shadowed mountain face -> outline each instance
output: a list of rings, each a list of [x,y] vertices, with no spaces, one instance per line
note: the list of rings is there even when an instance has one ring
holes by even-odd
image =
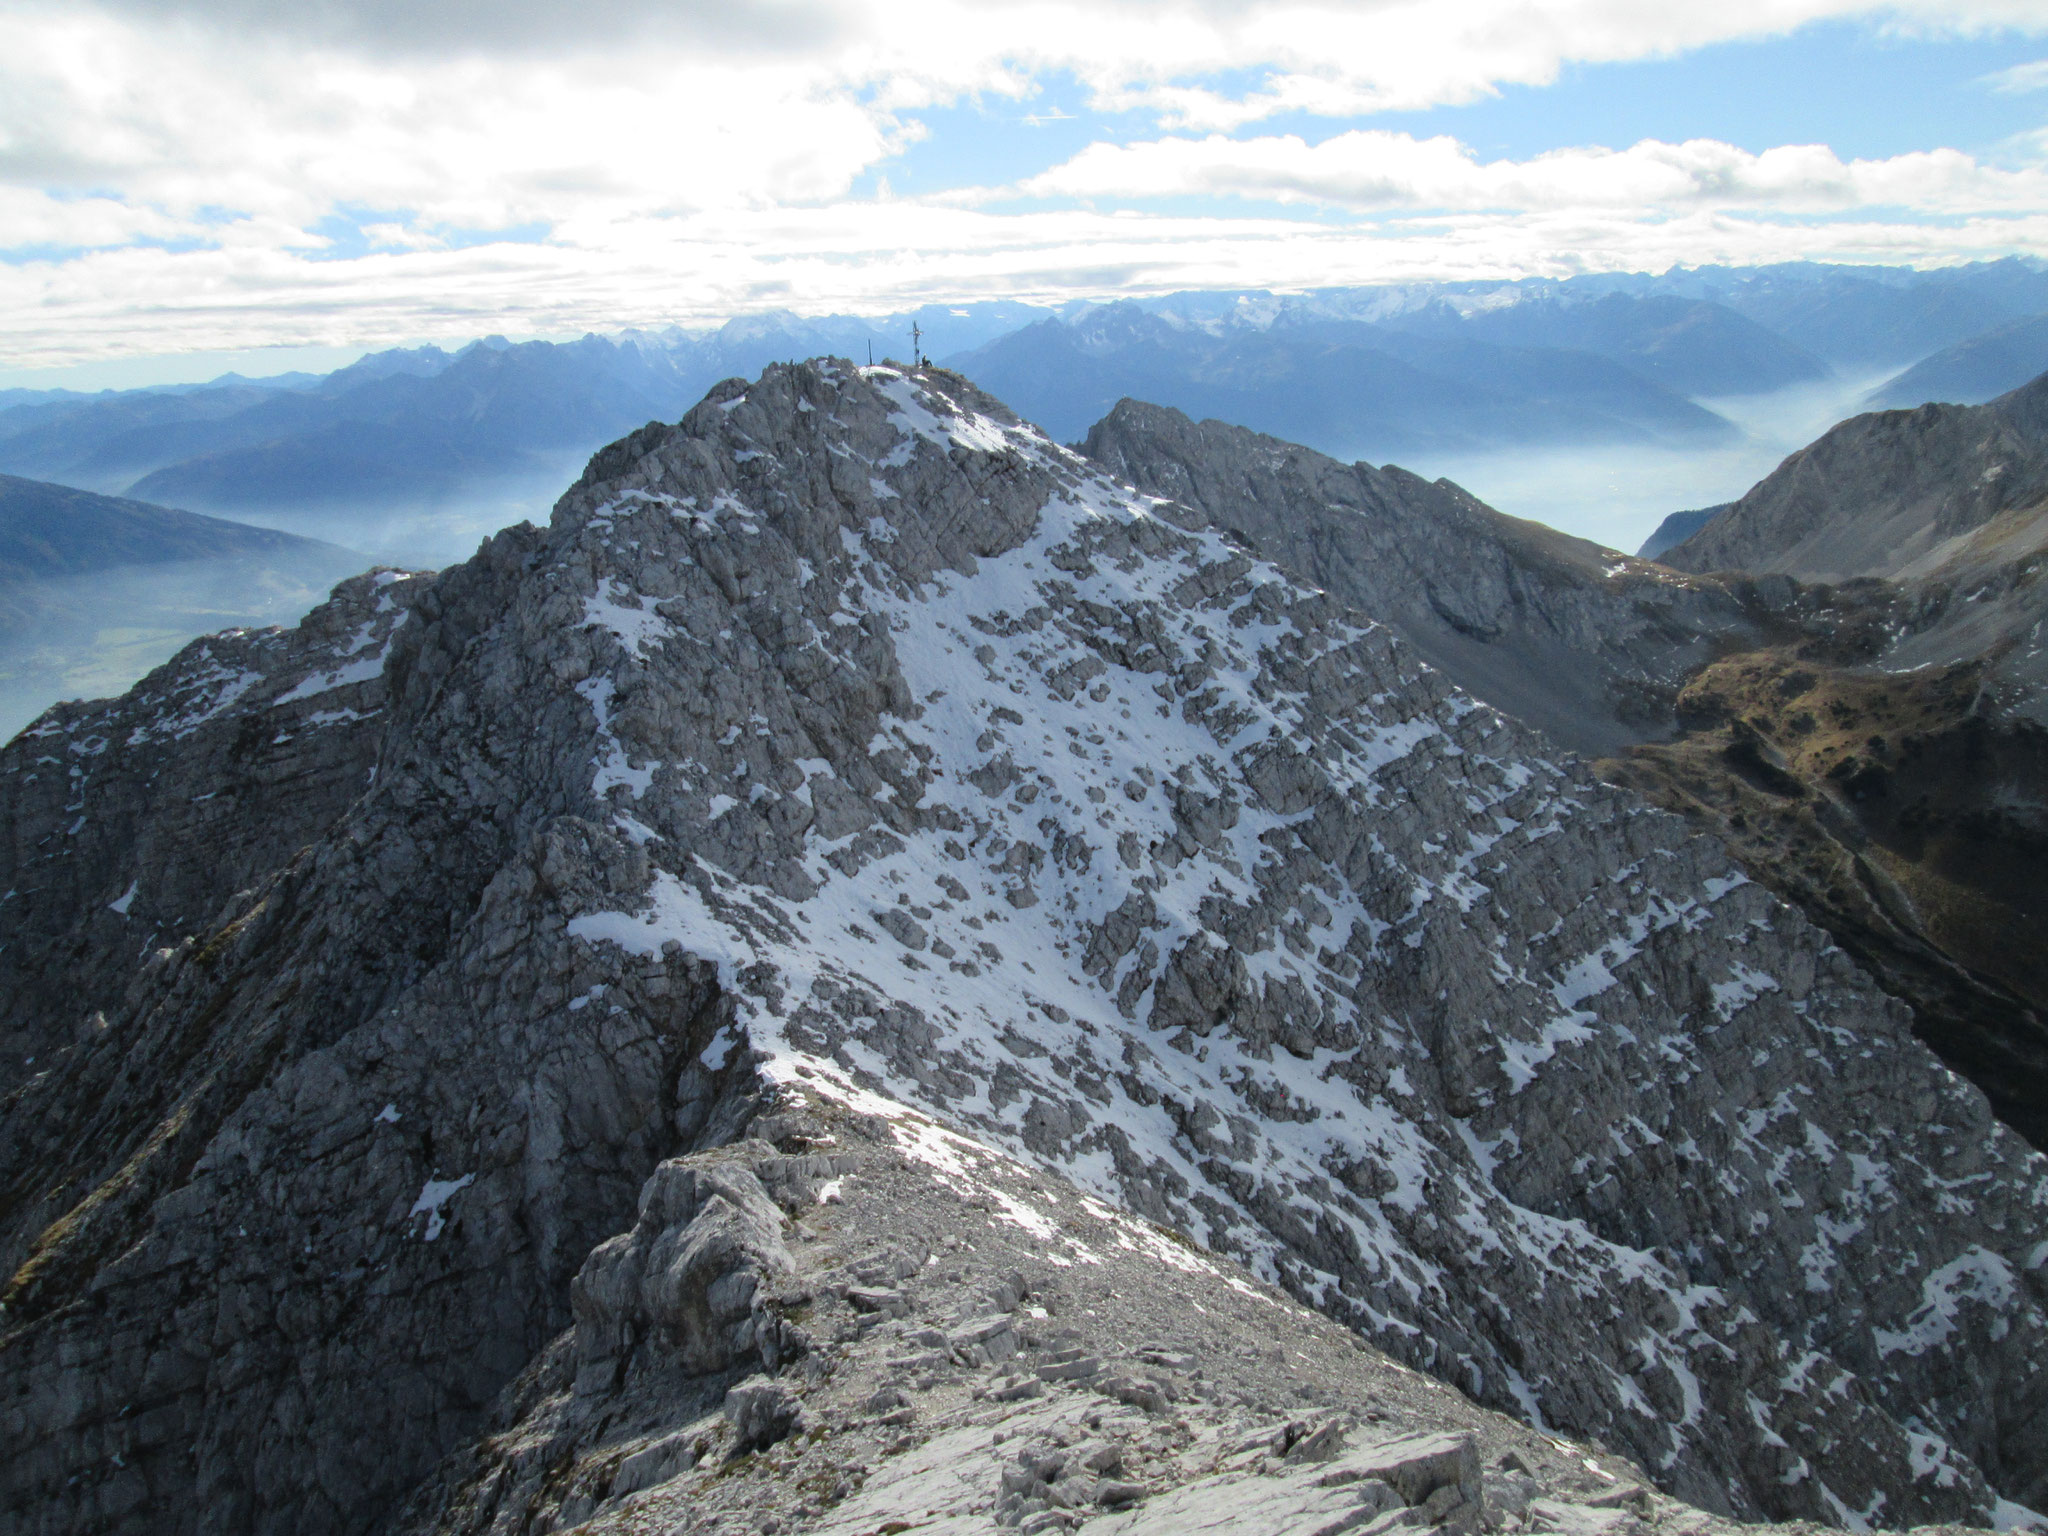
[[[676,426],[648,426],[599,453],[544,528],[517,527],[432,581],[356,579],[294,634],[202,640],[123,699],[54,709],[0,756],[0,952],[68,955],[77,984],[8,990],[12,1085],[0,1155],[0,1412],[20,1430],[0,1468],[0,1510],[47,1533],[342,1533],[646,1527],[639,1491],[673,1478],[663,1528],[772,1485],[776,1520],[866,1536],[960,1509],[957,1531],[1045,1530],[1084,1507],[1127,1536],[1178,1536],[1222,1508],[1236,1529],[1492,1530],[1478,1470],[1451,1494],[1392,1463],[1337,1464],[1338,1441],[1416,1394],[1349,1398],[1358,1420],[1286,1432],[1326,1385],[1366,1385],[1295,1357],[1336,1344],[1229,1271],[1243,1264],[1375,1348],[1495,1408],[1620,1447],[1671,1493],[1731,1515],[1989,1521],[1999,1499],[2047,1494],[2048,1169],[1907,1031],[1904,1010],[1708,839],[1594,776],[1421,663],[1392,628],[1046,438],[954,373],[818,361],[720,385]],[[1208,1348],[1271,1360],[1280,1437],[1220,1445],[1200,1362],[1147,1336],[1174,1316]],[[967,1442],[1026,1402],[1096,1393],[1083,1471]],[[1358,479],[1330,529],[1457,505],[1393,477]],[[1537,544],[1525,592],[1582,591],[1598,554]],[[1620,1488],[1612,1522],[1537,1513],[1582,1536],[1623,1536],[1662,1507]],[[213,818],[248,832],[215,864],[190,857]],[[1089,1479],[1126,1455],[1154,1481],[1105,1495]],[[855,1501],[924,1454],[895,1508]],[[1512,535],[1470,507],[1454,544]]]
[[[1441,302],[1392,321],[1400,329],[1515,348],[1576,350],[1604,357],[1684,397],[1758,393],[1826,376],[1826,366],[1796,345],[1720,303],[1665,294],[1631,295],[1615,293],[1578,303],[1536,301],[1464,312]]]
[[[1714,298],[1812,355],[1845,369],[1906,365],[2004,324],[2048,311],[2048,273],[2037,263],[2009,257],[2001,261],[1930,271],[1794,263],[1759,269],[1703,269],[1697,272],[1675,271],[1661,281],[1665,288]]]
[[[2048,976],[2037,963],[2048,900],[2048,512],[2048,376],[1981,406],[1938,405],[1859,416],[1834,428],[1661,558],[1691,571],[1782,572],[1817,582],[1834,617],[1791,644],[1728,659],[1690,679],[1677,704],[1687,732],[1673,743],[1642,745],[1611,772],[1660,801],[1718,827],[1761,877],[1800,903],[1917,1010],[1922,1035],[1988,1091],[2003,1116],[2048,1146]]]
[[[463,497],[482,485],[552,468],[564,450],[578,456],[650,419],[673,419],[718,378],[824,348],[851,353],[906,346],[913,317],[932,325],[942,313],[927,310],[870,324],[850,317],[804,318],[782,312],[748,316],[710,332],[634,331],[568,343],[481,341],[451,353],[434,346],[377,353],[324,377],[260,381],[224,380],[210,386],[42,399],[0,411],[0,466],[84,485],[232,512],[397,503],[414,506]],[[993,302],[969,317],[945,316],[954,335],[981,339],[1040,313],[1020,304]]]
[[[1832,429],[1662,557],[1676,569],[1772,571],[1810,580],[1920,576],[1960,563],[1974,566],[2014,559],[2040,543],[2044,532],[2033,515],[2048,499],[2048,374],[1983,406],[1936,405],[1858,416]]]
[[[70,487],[0,475],[0,589],[125,567],[226,559],[263,561],[279,565],[316,565],[350,558],[349,551],[296,536],[132,500],[108,497]]]
[[[1928,356],[1872,394],[1868,403],[1877,408],[1910,408],[1928,402],[1974,404],[1990,401],[2022,386],[2048,371],[2048,315],[2037,315],[2010,322]]]
[[[1725,508],[1727,503],[1711,507],[1673,512],[1665,518],[1635,553],[1642,559],[1658,559],[1667,551],[1699,531],[1715,516]]]
[[[1868,633],[1910,606],[1909,596],[1872,604],[1860,626],[1852,610],[1800,642],[1731,655],[1694,675],[1677,699],[1685,730],[1673,741],[1640,745],[1599,771],[1722,836],[1753,875],[1802,908],[1915,1012],[1915,1030],[1949,1065],[1984,1089],[1999,1116],[2040,1147],[2048,1147],[2048,972],[2039,938],[2048,907],[2048,820],[2041,812],[2048,783],[2048,733],[1987,706],[1989,667],[1980,658],[1903,674],[1867,664]]]
[[[336,581],[370,563],[353,551],[293,535],[42,482],[0,475],[0,740],[8,737],[59,697],[90,696],[121,688],[169,657],[195,635],[232,626],[296,622]]]

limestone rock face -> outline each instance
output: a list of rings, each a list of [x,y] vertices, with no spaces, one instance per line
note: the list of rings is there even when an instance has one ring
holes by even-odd
[[[1072,1185],[898,1105],[866,1114],[785,1089],[744,1139],[661,1165],[649,1190],[692,1176],[754,1182],[771,1197],[790,1269],[777,1280],[771,1309],[801,1314],[816,1343],[765,1373],[746,1361],[707,1376],[679,1373],[665,1341],[643,1337],[604,1384],[584,1379],[570,1334],[543,1350],[493,1409],[486,1431],[448,1460],[390,1526],[405,1532],[462,1533],[574,1528],[591,1534],[795,1530],[854,1536],[903,1527],[990,1533],[1095,1530],[1120,1536],[1295,1532],[1575,1533],[1579,1536],[1737,1536],[1744,1530],[1655,1492],[1625,1460],[1482,1409],[1442,1383],[1409,1370],[1222,1258],[1202,1255]]]
[[[1939,569],[1909,581],[1859,580],[1838,587],[1804,584],[1782,574],[1681,574],[1494,513],[1448,484],[1334,460],[1239,428],[1125,400],[1090,433],[1085,451],[1138,489],[1171,498],[1214,528],[1243,532],[1282,566],[1379,619],[1456,684],[1574,750],[1617,754],[1595,768],[1727,841],[1748,873],[1805,912],[1915,1012],[1915,1033],[1988,1095],[1996,1113],[2038,1147],[2048,1147],[2048,972],[2035,939],[2048,865],[2048,650],[2032,641],[2045,613],[2037,545],[2048,520],[2038,499],[1945,543]],[[1968,503],[2007,483],[2001,459],[1921,457],[1902,419],[1869,418],[1830,433],[1752,493],[1761,506],[1791,476],[1832,536],[1855,529],[1891,487]],[[1768,677],[1751,693],[1727,686],[1729,677]],[[1764,571],[1776,570],[1768,549],[1752,551]]]
[[[745,1167],[696,1170],[665,1163],[643,1188],[635,1230],[601,1244],[582,1265],[572,1291],[577,1317],[579,1378],[591,1391],[615,1381],[620,1362],[642,1338],[649,1338],[685,1372],[714,1373],[755,1357],[773,1321],[756,1313],[775,1282],[795,1267],[781,1239],[782,1217],[755,1175]],[[769,1354],[780,1357],[779,1340]]]
[[[208,929],[230,895],[265,878],[318,836],[367,788],[383,717],[385,652],[422,582],[402,573],[382,570],[345,581],[294,630],[229,631],[194,642],[119,700],[55,706],[0,752],[0,844],[8,871],[0,909],[0,1087],[9,1086],[71,1044],[71,1024],[117,1004],[139,955]],[[52,1019],[65,1021],[55,1038],[38,1031]]]
[[[11,748],[15,760],[75,741],[116,805],[138,785],[170,783],[168,831],[210,792],[244,785],[234,743],[325,729],[301,799],[280,783],[266,803],[274,868],[259,877],[222,859],[213,915],[193,932],[96,950],[108,974],[81,973],[79,999],[54,986],[25,1030],[67,1045],[38,1059],[4,1103],[0,1409],[12,1440],[1,1493],[9,1522],[44,1530],[367,1530],[402,1499],[540,1346],[570,1322],[570,1282],[594,1247],[630,1224],[640,1184],[679,1145],[677,1074],[717,1028],[719,989],[706,963],[593,956],[563,933],[570,914],[638,892],[648,874],[638,850],[566,810],[545,738],[496,736],[442,679],[493,622],[531,548],[532,530],[507,536],[379,622],[378,658],[348,644],[248,682],[241,723],[217,713],[184,736],[150,723],[187,719],[179,666],[209,663],[204,642],[170,668],[169,711],[152,702],[163,673],[104,713],[58,711]],[[175,877],[204,890],[203,850],[171,838],[160,869],[144,866],[129,917]],[[414,748],[444,731],[522,760],[515,774]],[[366,747],[294,712],[381,709]],[[360,696],[313,694],[352,660],[370,662]],[[76,878],[91,923],[120,869]],[[587,752],[568,756],[576,804],[588,804]],[[254,642],[260,659],[319,639],[314,634]],[[115,1001],[80,1020],[90,984]],[[703,1125],[716,1103],[702,1093],[686,1109]],[[5,884],[27,888],[37,871],[15,866]]]
[[[1973,714],[2035,746],[2048,734],[2048,650],[2038,644],[2048,600],[2041,578],[2048,549],[2048,375],[1984,405],[1934,405],[1862,415],[1843,422],[1800,451],[1659,559],[1687,572],[1744,570],[1836,585],[1815,587],[1853,659],[1874,673],[1909,674],[1935,667],[1970,666],[1981,674]],[[2017,808],[2033,812],[2030,841],[2041,841],[2038,777],[2017,796]]]
[[[954,375],[816,362],[721,385],[677,427],[651,426],[598,455],[544,530],[513,530],[418,594],[386,652],[373,784],[202,932],[134,967],[96,1039],[18,1087],[8,1109],[4,1499],[47,1529],[353,1531],[484,1507],[516,1485],[573,1524],[614,1486],[566,1497],[548,1469],[601,1431],[574,1403],[717,1391],[752,1372],[823,1370],[784,1219],[842,1177],[823,1138],[775,1121],[785,1103],[895,1121],[901,1146],[1057,1251],[1059,1227],[1015,1194],[971,1179],[969,1145],[998,1147],[1068,1178],[1171,1278],[1179,1233],[1481,1401],[1628,1453],[1668,1492],[1723,1513],[1908,1523],[1973,1516],[2048,1493],[2048,1169],[1910,1037],[1902,1010],[1708,840],[1586,773],[1427,669],[1371,619],[1051,443]],[[850,1273],[835,1300],[882,1326],[909,1322],[929,1243]],[[942,1360],[1013,1355],[984,1298],[915,1346]],[[663,1159],[731,1142],[760,1111],[756,1134],[822,1166],[752,1159],[743,1170]],[[640,1486],[699,1456],[661,1431],[606,1474]],[[1103,1368],[1110,1400],[1148,1414],[1169,1402],[1152,1375]],[[795,1421],[769,1389],[735,1409],[757,1449]],[[1077,1350],[991,1392],[1094,1377]],[[1343,1517],[1413,1513],[1398,1490]],[[25,1027],[56,1032],[60,1000]]]
[[[1778,626],[1770,597],[1741,582],[1685,575],[1493,510],[1447,480],[1429,482],[1396,466],[1345,465],[1312,450],[1217,421],[1194,422],[1172,409],[1126,399],[1092,428],[1082,450],[1105,470],[1143,491],[1170,499],[1214,527],[1240,533],[1276,563],[1389,626],[1426,661],[1478,696],[1568,748],[1594,756],[1674,732],[1673,699],[1686,676],[1728,648],[1752,646]]]

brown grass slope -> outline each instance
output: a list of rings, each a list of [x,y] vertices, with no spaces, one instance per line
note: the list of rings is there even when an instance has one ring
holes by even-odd
[[[2048,835],[2041,812],[2041,786],[2048,783],[2048,734],[2026,724],[2000,724],[1984,707],[1982,659],[1898,677],[1822,659],[1830,647],[1810,642],[1735,655],[1701,670],[1680,694],[1684,735],[1602,762],[1600,771],[1725,838],[1752,875],[1801,907],[1915,1011],[1917,1032],[1950,1066],[1985,1089],[1999,1115],[2040,1147],[2048,1144],[2048,944],[2042,943],[2048,904]]]

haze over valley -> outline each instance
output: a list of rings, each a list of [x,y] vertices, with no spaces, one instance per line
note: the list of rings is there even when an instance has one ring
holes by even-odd
[[[1802,267],[1541,282],[1328,290],[1301,295],[1182,293],[1144,302],[938,306],[874,319],[765,315],[703,331],[623,332],[566,343],[485,341],[372,353],[335,372],[98,393],[12,391],[0,399],[0,471],[187,508],[348,548],[360,562],[434,569],[463,558],[496,529],[545,516],[594,449],[648,420],[673,419],[718,378],[750,375],[778,357],[892,355],[909,350],[914,323],[930,348],[1063,440],[1075,440],[1126,395],[1259,429],[1331,453],[1454,480],[1495,507],[1625,551],[1637,548],[1671,510],[1733,500],[1796,448],[1879,397],[1896,404],[1914,377],[1954,384],[1952,353],[1976,357],[1990,341],[2004,361],[1942,399],[1985,400],[2048,368],[2048,341],[2012,342],[2048,305],[2048,273],[2011,261],[1952,271]],[[108,607],[147,613],[117,630],[72,619],[90,586],[50,593],[53,619],[29,646],[6,642],[10,729],[71,688],[124,686],[191,636],[223,624],[293,620],[317,593],[195,566],[106,579]]]

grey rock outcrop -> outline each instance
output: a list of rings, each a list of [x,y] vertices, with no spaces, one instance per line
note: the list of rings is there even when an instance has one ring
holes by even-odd
[[[1090,430],[1082,450],[1112,475],[1197,513],[1208,526],[1241,534],[1264,556],[1394,629],[1417,654],[1473,694],[1571,749],[1598,756],[1675,730],[1672,702],[1683,679],[1716,654],[1782,627],[1766,598],[1738,584],[1683,575],[1494,510],[1447,480],[1429,482],[1396,466],[1346,465],[1307,448],[1216,421],[1196,422],[1169,408],[1126,399]]]
[[[76,1038],[40,1060],[4,1102],[0,1226],[8,1276],[0,1315],[0,1416],[12,1437],[3,1492],[5,1521],[40,1530],[364,1530],[469,1430],[503,1384],[568,1321],[570,1281],[594,1246],[629,1224],[639,1186],[658,1159],[683,1144],[680,1125],[716,1123],[716,1091],[679,1101],[679,1072],[717,1028],[719,991],[707,965],[580,958],[561,931],[569,913],[645,880],[645,864],[605,832],[549,807],[550,743],[528,734],[519,789],[420,745],[437,732],[485,734],[464,701],[437,688],[452,662],[492,623],[531,534],[504,538],[421,594],[380,658],[371,761],[348,762],[345,737],[318,737],[336,787],[330,798],[317,771],[260,806],[277,866],[259,879],[223,859],[221,910],[183,938],[145,950],[107,945],[105,984],[116,1003],[80,1024],[78,999],[52,986],[34,1032]],[[310,646],[309,666],[251,679],[240,721],[174,667],[113,707],[102,735],[63,727],[103,718],[67,709],[45,720],[84,743],[116,807],[137,785],[170,780],[177,806],[239,782],[234,741],[269,743],[299,725],[298,710],[337,707],[307,693],[370,658],[345,639],[346,660],[318,646],[320,626],[284,643]],[[83,869],[71,884],[90,915],[114,873]],[[28,733],[14,751],[47,754],[52,738]]]
[[[786,1156],[756,1137],[662,1165],[652,1181],[751,1174],[774,1193],[786,1252],[785,1305],[803,1310],[819,1345],[772,1373],[683,1375],[652,1357],[593,1390],[577,1370],[570,1336],[555,1341],[498,1401],[486,1432],[447,1461],[394,1526],[436,1535],[571,1526],[591,1532],[804,1530],[858,1536],[902,1526],[990,1532],[1091,1530],[1147,1536],[1193,1531],[1545,1532],[1729,1536],[1738,1530],[1653,1491],[1623,1459],[1534,1431],[1397,1364],[1283,1294],[1046,1174],[894,1105],[888,1115],[858,1115],[812,1100],[805,1123],[833,1147],[829,1181],[782,1176],[818,1155]],[[900,1304],[892,1316],[861,1305],[862,1277],[887,1279]],[[995,1357],[958,1344],[966,1333],[1007,1342]]]
[[[1684,510],[1668,514],[1635,553],[1643,559],[1659,559],[1662,554],[1696,533],[1729,504],[1724,503],[1705,508]]]
[[[1843,421],[1659,558],[1679,570],[1782,574],[1835,587],[1818,589],[1838,613],[1836,628],[1868,637],[1859,661],[1875,671],[1899,674],[1959,665],[1982,666],[1979,712],[1998,726],[2038,735],[2048,729],[2048,649],[2039,644],[2048,600],[2048,374],[1987,404],[1876,412]],[[2038,802],[2040,785],[2028,785],[2021,799]]]
[[[721,385],[677,427],[653,425],[598,455],[545,530],[511,530],[419,594],[386,653],[375,782],[197,935],[136,967],[98,1039],[15,1090],[1,1197],[9,1252],[0,1413],[12,1437],[0,1508],[43,1529],[326,1531],[588,1517],[626,1483],[733,1449],[728,1437],[672,1439],[760,1371],[754,1445],[828,1358],[818,1328],[901,1329],[902,1374],[1008,1364],[987,1282],[940,1328],[919,1319],[917,1289],[941,1250],[903,1228],[827,1297],[784,1223],[832,1204],[834,1116],[886,1121],[903,1155],[1083,1275],[1062,1225],[986,1159],[1032,1159],[1089,1191],[1072,1202],[1158,1280],[1249,1291],[1232,1262],[1485,1404],[1624,1450],[1668,1492],[1722,1513],[1910,1523],[1974,1516],[2048,1492],[2048,1169],[1909,1036],[1901,1009],[1710,842],[1589,775],[1425,668],[1371,619],[1101,474],[950,374],[818,362]],[[1026,1405],[1081,1391],[1142,1416],[1173,1400],[1172,1366],[1105,1358],[1086,1336],[1046,1350],[1099,1372],[991,1376],[991,1401]],[[880,1525],[848,1488],[845,1531]],[[606,1440],[633,1413],[645,1439]]]
[[[382,725],[385,652],[421,583],[405,573],[381,571],[352,578],[293,630],[229,631],[194,642],[118,700],[56,705],[0,751],[0,842],[7,868],[0,906],[0,1091],[71,1045],[73,1027],[118,1004],[139,956],[209,929],[230,896],[263,880],[327,828],[368,787]]]
[[[1210,528],[1243,532],[1263,554],[1384,622],[1456,684],[1574,749],[1611,756],[1596,768],[1729,841],[1748,873],[1803,910],[1915,1010],[1915,1031],[1950,1065],[1986,1091],[1999,1115],[2040,1147],[2048,1143],[2048,971],[2032,959],[2048,841],[2048,649],[2035,642],[2048,607],[2039,546],[2048,529],[2048,503],[2004,513],[1948,547],[1939,569],[1900,583],[1865,577],[1838,587],[1737,572],[1682,575],[1495,514],[1449,485],[1333,460],[1224,424],[1126,401],[1091,433],[1088,450],[1130,483],[1199,512]],[[1826,505],[1825,526],[1854,533],[1867,508],[1904,484],[1923,500],[1983,498],[2002,484],[1997,466],[1966,455],[1928,465],[1913,460],[1913,437],[1878,424],[1843,427],[1811,448],[1797,484]]]
[[[639,1218],[633,1230],[600,1245],[582,1265],[571,1292],[577,1320],[578,1382],[583,1391],[612,1384],[642,1338],[687,1374],[718,1372],[762,1352],[773,1365],[796,1343],[763,1309],[774,1284],[794,1267],[780,1234],[782,1217],[753,1173],[742,1166],[698,1170],[665,1163],[641,1190]]]
[[[1859,415],[1833,428],[1659,558],[1684,571],[1740,570],[1781,572],[1809,580],[1838,582],[1858,577],[1900,577],[1930,573],[1999,516],[2036,508],[2048,497],[2048,374],[1983,405],[1931,405]]]

